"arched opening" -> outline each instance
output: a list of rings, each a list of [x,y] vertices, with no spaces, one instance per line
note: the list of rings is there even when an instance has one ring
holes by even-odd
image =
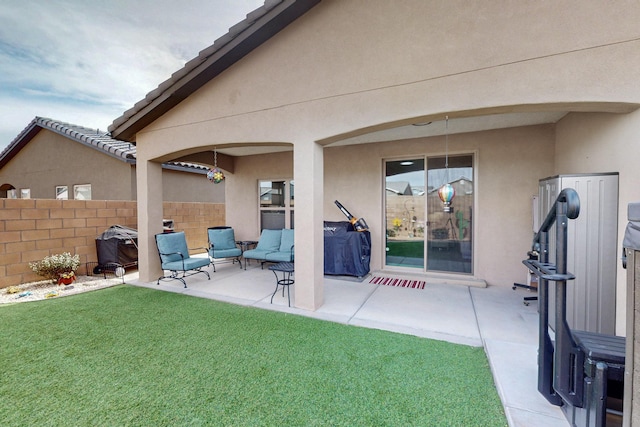
[[[0,198],[9,198],[13,199],[17,198],[17,192],[16,188],[12,185],[7,183],[5,183],[0,186]]]

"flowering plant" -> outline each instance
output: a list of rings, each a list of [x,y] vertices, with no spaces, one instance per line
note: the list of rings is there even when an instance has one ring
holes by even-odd
[[[48,256],[37,262],[29,263],[30,268],[38,275],[52,280],[58,280],[62,275],[67,274],[66,278],[74,277],[76,269],[77,270],[80,264],[80,259],[78,254],[71,256],[70,252],[63,252],[65,253]]]

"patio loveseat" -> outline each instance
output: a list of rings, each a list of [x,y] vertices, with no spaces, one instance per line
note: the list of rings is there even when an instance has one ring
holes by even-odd
[[[260,261],[262,267],[266,261],[275,263],[284,262],[294,262],[294,229],[286,229],[276,230],[264,229],[261,234],[260,238],[255,249],[247,250],[243,252],[243,257],[247,260],[252,259]]]

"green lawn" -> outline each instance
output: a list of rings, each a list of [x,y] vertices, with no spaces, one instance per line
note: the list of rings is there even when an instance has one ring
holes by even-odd
[[[248,308],[166,292],[125,285],[64,298],[0,307],[0,418],[3,426],[33,425],[185,426],[507,426],[483,349],[333,323],[277,312]]]
[[[387,246],[389,249],[386,255],[424,259],[424,241],[397,241],[387,240]]]

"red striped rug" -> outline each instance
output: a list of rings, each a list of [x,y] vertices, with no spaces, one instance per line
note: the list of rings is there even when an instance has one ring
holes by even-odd
[[[420,289],[424,289],[426,283],[425,281],[408,279],[393,278],[387,277],[373,276],[369,283],[381,285],[403,287]]]

